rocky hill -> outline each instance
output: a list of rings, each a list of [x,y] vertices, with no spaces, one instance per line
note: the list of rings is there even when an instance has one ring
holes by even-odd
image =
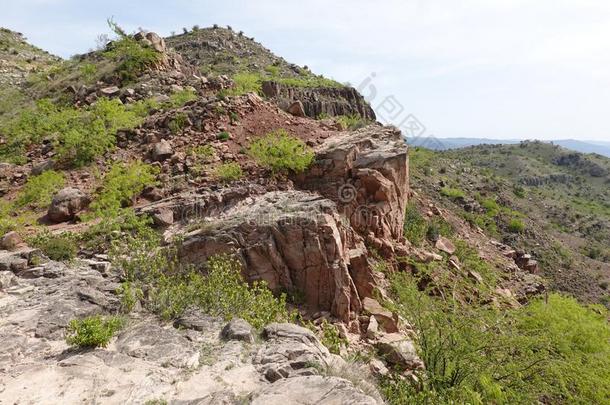
[[[18,85],[24,82],[28,74],[43,71],[60,59],[51,55],[47,52],[27,43],[25,39],[21,33],[14,32],[4,28],[0,28],[0,85],[4,88]]]
[[[610,336],[605,309],[587,307],[553,290],[573,291],[562,285],[526,238],[543,238],[544,228],[531,235],[513,220],[523,218],[500,197],[519,188],[497,182],[493,203],[471,198],[453,182],[468,181],[468,193],[477,186],[467,161],[407,147],[398,129],[374,122],[374,112],[354,89],[285,62],[239,32],[212,26],[164,39],[152,32],[127,33],[109,20],[114,37],[103,49],[55,63],[46,71],[30,74],[0,101],[0,337],[0,400],[15,403],[254,403],[353,404],[394,403],[609,403]],[[542,160],[564,174],[603,180],[607,174],[604,160],[562,153]],[[487,208],[497,210],[496,232],[485,232],[475,215]],[[578,296],[583,302],[600,298],[601,278],[596,288]],[[519,238],[502,237],[504,215]],[[589,204],[607,201],[602,187]],[[545,187],[551,179],[527,187]]]
[[[539,142],[523,142],[517,145],[486,145],[436,153],[422,149],[415,152],[418,161],[414,185],[432,196],[450,205],[452,210],[482,229],[485,233],[519,249],[529,252],[540,264],[540,270],[551,282],[552,288],[568,292],[586,301],[610,304],[608,285],[610,281],[610,187],[610,159],[594,154],[587,155],[573,152],[551,144]]]

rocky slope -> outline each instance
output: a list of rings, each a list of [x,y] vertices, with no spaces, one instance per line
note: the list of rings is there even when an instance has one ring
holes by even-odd
[[[126,34],[115,28],[118,37],[103,49],[66,62],[60,72],[18,88],[28,103],[15,104],[0,126],[0,195],[0,334],[6,343],[0,353],[0,399],[27,403],[62,402],[145,403],[322,403],[383,404],[378,382],[394,381],[424,390],[427,371],[418,342],[421,333],[404,316],[394,290],[397,277],[413,277],[421,290],[456,303],[508,311],[519,308],[547,289],[535,259],[508,241],[499,242],[459,215],[459,211],[421,185],[421,168],[416,161],[415,188],[411,185],[410,160],[414,157],[396,128],[369,122],[375,114],[356,92],[289,64],[233,30],[209,28],[164,39],[153,33]],[[124,327],[98,348],[69,346],[73,322],[99,314],[123,319]],[[222,267],[222,277],[215,277],[214,259],[234,259],[239,278],[261,308],[210,310],[231,303],[245,291],[230,284],[232,266]],[[357,114],[358,125],[345,127],[339,117],[318,117]],[[278,318],[249,317],[256,330],[231,310],[248,315],[258,312]],[[107,142],[81,151],[92,133]],[[255,75],[257,86],[244,88],[243,70]],[[211,278],[215,283],[211,298],[203,295]],[[591,169],[567,157],[565,164]],[[272,144],[262,158],[255,151]],[[16,121],[11,116],[36,118]]]
[[[436,153],[423,150],[416,152],[414,185],[430,198],[442,201],[453,211],[474,222],[488,235],[502,240],[515,248],[525,250],[541,263],[540,272],[550,280],[552,288],[568,292],[586,301],[608,304],[608,285],[610,274],[608,244],[610,240],[610,214],[607,209],[610,199],[608,192],[610,161],[602,156],[575,153],[553,145],[540,142],[525,142],[519,145],[487,145]],[[510,222],[515,219],[525,224],[522,230],[510,230]],[[460,190],[464,195],[451,196],[442,195],[449,189]],[[429,165],[433,158],[434,166]]]
[[[26,42],[22,34],[1,27],[0,32],[0,84],[3,88],[21,85],[29,74],[44,71],[60,59]]]

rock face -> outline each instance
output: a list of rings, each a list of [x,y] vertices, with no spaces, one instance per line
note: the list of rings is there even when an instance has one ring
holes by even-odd
[[[360,94],[353,87],[345,87],[335,88],[329,87],[307,88],[300,88],[287,86],[273,81],[263,82],[262,89],[265,96],[275,101],[282,108],[287,111],[296,102],[301,102],[304,114],[309,117],[316,118],[322,114],[326,114],[330,116],[349,115],[358,115],[363,118],[370,120],[375,120],[375,114],[373,110]]]
[[[349,271],[349,246],[355,243],[356,236],[350,228],[344,225],[333,201],[299,191],[269,192],[253,200],[245,200],[223,213],[200,230],[186,234],[180,253],[183,259],[196,263],[203,263],[210,256],[220,253],[233,253],[242,260],[248,281],[264,280],[272,290],[304,294],[305,303],[310,311],[330,311],[341,320],[349,321],[350,312],[359,312],[361,305],[358,292]]]
[[[71,319],[102,313],[117,313],[120,299],[114,294],[120,284],[116,274],[103,275],[89,266],[72,267],[49,261],[45,266],[45,272],[59,274],[56,278],[25,279],[8,272],[0,272],[0,337],[3,343],[0,349],[0,401],[10,403],[106,403],[110,404],[158,402],[207,404],[238,403],[240,398],[250,398],[257,403],[272,403],[280,398],[286,403],[327,403],[382,404],[378,394],[366,394],[351,382],[332,376],[321,376],[319,370],[334,362],[347,366],[341,359],[329,353],[309,330],[290,324],[271,324],[265,330],[259,342],[221,339],[222,320],[192,311],[182,317],[175,328],[145,313],[132,314],[123,328],[105,349],[75,350],[68,348],[64,340],[65,328]],[[276,380],[266,377],[269,369],[284,373]]]
[[[89,204],[90,200],[86,194],[78,189],[70,187],[68,187],[59,191],[53,198],[48,210],[48,218],[54,222],[64,222],[73,219],[75,215]]]
[[[383,240],[388,244],[393,240],[400,240],[403,235],[404,214],[406,207],[409,188],[408,177],[408,162],[407,147],[400,135],[400,131],[392,127],[382,127],[373,125],[354,132],[347,132],[328,140],[317,150],[316,161],[312,168],[296,179],[296,183],[303,188],[315,191],[337,203],[340,212],[348,218],[352,227],[366,239],[371,232],[375,238]]]

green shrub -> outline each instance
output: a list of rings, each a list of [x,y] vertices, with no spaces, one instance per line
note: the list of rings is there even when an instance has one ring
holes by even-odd
[[[515,185],[513,188],[513,194],[519,198],[524,198],[526,195],[526,191],[524,187],[520,185]]]
[[[280,70],[279,66],[273,65],[269,65],[264,68],[265,72],[269,74],[273,78],[279,76]]]
[[[465,196],[465,192],[459,189],[447,187],[443,187],[440,192],[442,195],[452,199],[457,199],[466,197]]]
[[[23,207],[28,205],[35,208],[47,207],[51,202],[53,195],[63,187],[65,179],[63,173],[50,170],[36,176],[30,177],[18,196],[15,202],[17,207]]]
[[[167,106],[170,108],[176,108],[184,106],[185,104],[189,102],[197,99],[197,93],[192,89],[185,89],[173,93],[170,95],[170,99]]]
[[[124,30],[111,20],[108,20],[108,24],[112,30],[117,35],[117,39],[109,44],[104,54],[108,58],[118,63],[116,71],[118,78],[123,82],[129,82],[133,81],[144,71],[160,61],[162,55],[151,47],[145,45],[126,34]]]
[[[115,136],[118,130],[132,128],[140,124],[141,120],[136,114],[129,110],[117,99],[110,100],[102,97],[82,115],[80,126],[76,125],[70,128],[65,132],[60,134],[56,142],[57,160],[77,166],[81,166],[92,162],[94,158],[102,155],[113,148],[116,142]]]
[[[96,77],[97,70],[97,66],[95,64],[89,63],[85,63],[79,66],[79,71],[84,80],[88,82],[92,82]]]
[[[411,201],[407,206],[405,214],[404,230],[405,238],[418,247],[426,235],[428,226],[426,221],[419,211],[416,204]]]
[[[196,157],[205,161],[209,160],[213,157],[215,152],[214,148],[210,145],[201,145],[190,149],[189,152]]]
[[[226,255],[214,256],[207,260],[205,274],[183,265],[177,260],[174,249],[164,250],[158,249],[158,239],[150,238],[130,238],[127,242],[114,244],[111,253],[111,259],[116,268],[123,270],[126,279],[131,283],[130,288],[145,288],[147,292],[145,304],[149,309],[167,319],[176,317],[183,313],[185,309],[192,306],[200,308],[205,313],[227,319],[238,317],[245,319],[257,329],[271,322],[295,320],[295,315],[288,312],[286,308],[286,295],[282,294],[277,299],[263,282],[254,282],[251,286],[243,280],[241,274],[241,263]]]
[[[145,98],[147,99],[140,100],[134,103],[128,104],[127,110],[133,112],[136,117],[144,118],[149,115],[153,112],[163,107],[163,105],[153,98]]]
[[[261,89],[262,83],[260,75],[255,73],[249,73],[245,72],[236,74],[233,78],[234,83],[235,83],[234,87],[228,90],[226,94],[233,96],[242,95],[248,93],[256,93],[261,94]]]
[[[249,153],[260,165],[270,168],[275,172],[285,172],[289,170],[298,173],[302,172],[308,168],[314,161],[314,152],[299,139],[291,136],[283,129],[278,129],[253,142],[249,149]]]
[[[230,135],[227,131],[223,131],[218,134],[217,133],[216,139],[218,140],[225,141],[230,139]]]
[[[104,317],[97,315],[81,319],[77,319],[70,321],[67,328],[66,335],[66,342],[71,346],[75,346],[81,348],[85,348],[106,347],[113,335],[123,327],[124,322],[121,318],[115,317]]]
[[[43,232],[29,239],[28,244],[39,249],[48,257],[52,260],[59,261],[68,261],[74,259],[78,251],[77,240],[69,235],[54,235],[49,232]]]
[[[220,180],[228,182],[237,180],[243,177],[243,172],[241,166],[236,162],[227,162],[229,163],[224,163],[217,167],[215,171],[215,176]]]
[[[175,115],[170,121],[168,125],[168,127],[173,134],[176,134],[182,131],[188,124],[188,120],[189,122],[188,116],[184,113],[180,112]]]
[[[105,98],[101,98],[93,105],[85,109],[59,106],[46,99],[39,100],[34,107],[24,110],[12,119],[0,126],[2,132],[8,134],[7,143],[0,148],[0,155],[6,160],[19,161],[23,159],[23,152],[28,145],[40,143],[44,138],[48,137],[53,140],[56,153],[56,159],[60,162],[77,166],[89,163],[96,157],[100,156],[115,146],[116,130],[132,128],[140,124],[141,118],[124,106],[119,100],[109,100]]]
[[[510,220],[508,224],[508,228],[509,232],[514,233],[523,233],[525,229],[525,224],[521,220],[517,218],[514,218]]]
[[[121,208],[130,205],[133,199],[143,191],[145,187],[157,184],[156,177],[158,173],[158,169],[154,167],[137,161],[127,164],[118,161],[112,165],[108,173],[104,176],[103,180],[102,189],[91,204],[90,207],[95,214],[99,216],[115,216]]]
[[[537,299],[522,308],[499,312],[492,308],[463,306],[449,299],[433,298],[418,290],[417,281],[404,274],[395,274],[391,281],[395,302],[394,308],[418,330],[415,339],[419,354],[426,365],[418,385],[390,377],[381,384],[383,393],[391,404],[484,403],[607,403],[610,396],[610,328],[606,320],[607,312],[601,308],[589,309],[578,304],[576,300],[551,293],[547,300]]]
[[[293,87],[310,88],[322,87],[341,88],[346,86],[334,80],[326,78],[322,76],[318,76],[311,74],[307,74],[299,77],[274,78],[274,80],[284,85]]]
[[[347,347],[348,343],[347,339],[341,337],[339,332],[336,326],[325,320],[321,323],[322,333],[322,337],[321,341],[323,345],[327,347],[331,353],[336,354],[340,354],[341,345]]]
[[[156,233],[152,226],[152,219],[146,215],[137,215],[132,208],[124,208],[116,211],[112,209],[104,211],[99,211],[95,214],[102,216],[102,220],[92,225],[81,235],[81,239],[87,249],[101,253],[108,250],[113,242],[118,242],[122,243],[127,238],[154,238]]]
[[[366,126],[368,122],[356,114],[351,115],[343,115],[334,117],[335,122],[336,122],[340,125],[342,130],[355,130]]]

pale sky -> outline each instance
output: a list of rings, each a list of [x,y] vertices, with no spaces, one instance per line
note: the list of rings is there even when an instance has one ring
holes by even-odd
[[[86,51],[94,46],[97,34],[107,33],[106,18],[112,17],[129,31],[142,27],[164,35],[192,26],[229,25],[244,32],[289,61],[311,67],[313,71],[356,86],[374,73],[371,83],[377,93],[371,101],[377,112],[397,124],[410,113],[426,127],[426,134],[441,137],[462,137],[610,140],[610,0],[577,0],[571,1],[549,0],[399,0],[302,1],[280,0],[166,1],[86,0],[1,0],[0,25],[22,32],[34,44],[63,57]],[[394,119],[378,105],[390,95],[404,108]]]

